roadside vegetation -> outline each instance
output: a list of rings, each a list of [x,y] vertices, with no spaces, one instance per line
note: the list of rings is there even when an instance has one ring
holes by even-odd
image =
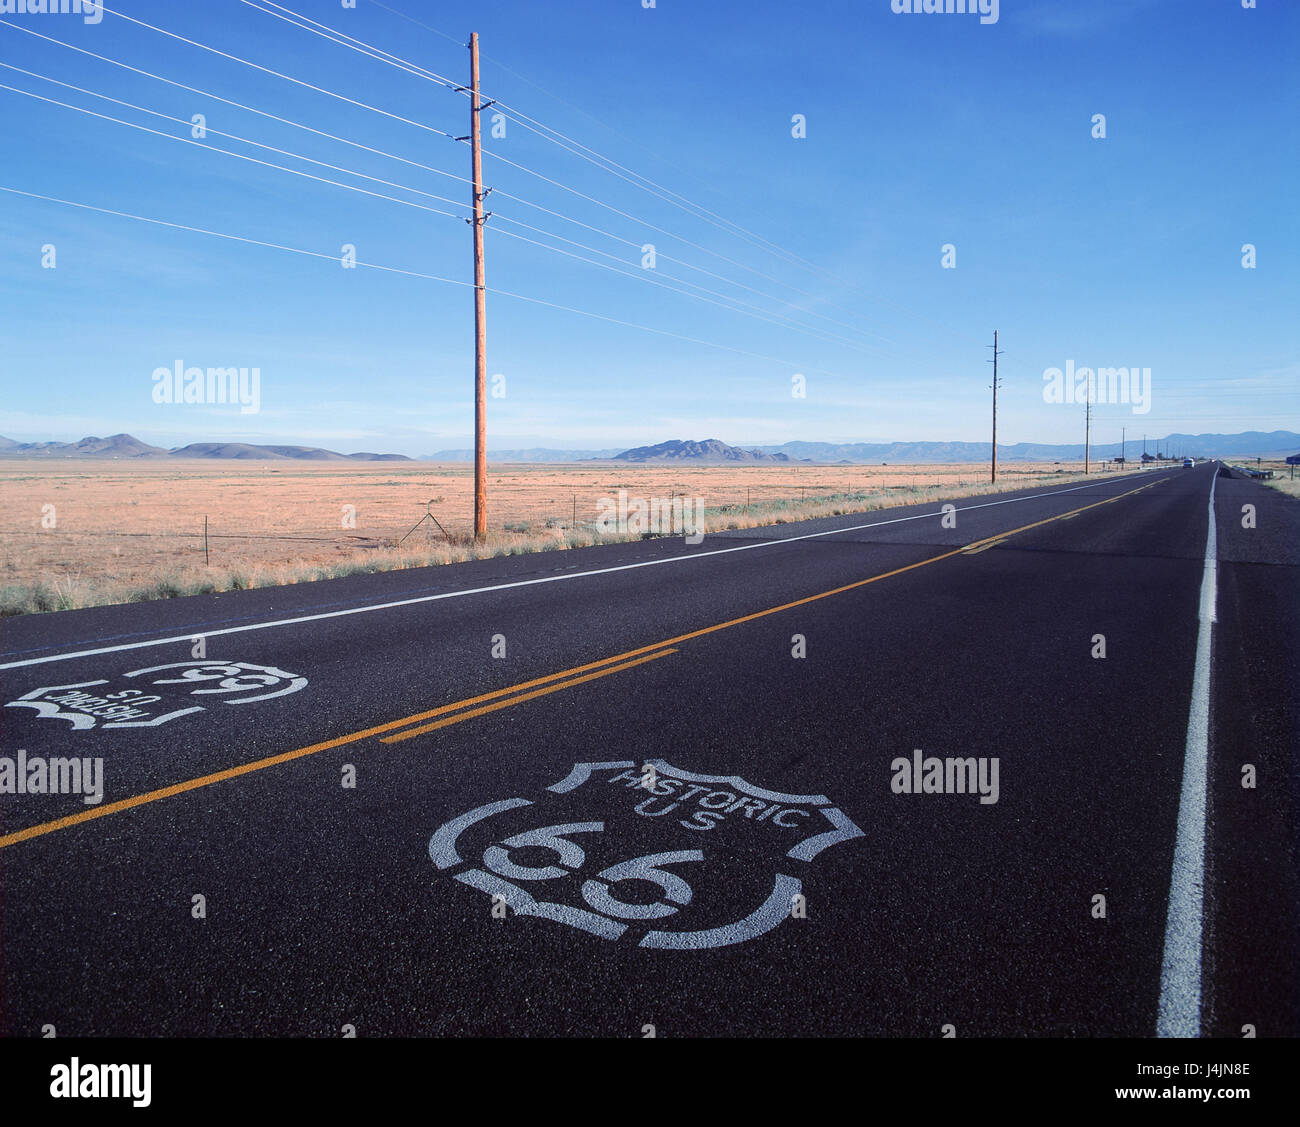
[[[327,562],[214,565],[192,562],[170,568],[145,582],[123,582],[110,576],[89,577],[71,567],[41,583],[0,586],[0,617],[287,585],[520,554],[573,549],[644,538],[639,534],[608,534],[587,523],[552,518],[510,522],[495,530],[481,543],[462,537],[427,536],[423,530],[400,546],[394,541],[382,541]],[[1041,485],[1089,480],[1082,473],[1045,468],[1028,479],[1022,468],[1015,479],[995,484],[904,484],[857,492],[825,493],[815,497],[767,500],[704,509],[705,534],[875,511],[892,507],[1012,491]]]
[[[1292,476],[1293,468],[1286,465],[1285,461],[1264,461],[1259,468],[1274,471],[1274,477],[1262,479],[1262,483],[1274,489],[1291,496],[1300,497],[1300,473],[1296,473],[1294,477]]]

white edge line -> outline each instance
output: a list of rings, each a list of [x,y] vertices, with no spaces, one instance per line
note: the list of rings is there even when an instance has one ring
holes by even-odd
[[[1216,468],[1210,491],[1206,548],[1198,614],[1198,634],[1166,925],[1156,1036],[1194,1038],[1201,1035],[1202,959],[1208,743],[1212,638],[1213,625],[1217,620],[1217,538],[1214,501],[1218,472]]]
[[[784,544],[944,515],[942,511],[921,514],[738,546],[580,572],[550,576],[345,609],[215,630],[192,631],[183,635],[52,655],[0,664],[0,670],[15,669],[48,663],[165,645],[188,643],[199,635],[208,638],[304,623],[413,605],[447,599],[494,592],[546,583],[583,578],[638,568],[691,561],[707,557]],[[1061,490],[955,508],[959,512],[1035,500],[1110,484],[1110,481],[1101,481]]]

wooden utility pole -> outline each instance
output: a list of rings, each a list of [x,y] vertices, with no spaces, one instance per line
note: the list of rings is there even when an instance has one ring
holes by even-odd
[[[1090,426],[1091,388],[1089,387],[1087,392],[1085,418],[1085,475],[1090,474]]]
[[[473,217],[471,223],[473,229],[475,293],[475,478],[474,537],[481,542],[486,536],[486,302],[484,247],[484,227],[486,220],[483,208],[485,197],[482,181],[480,78],[478,36],[475,32],[470,39],[471,65],[471,125]]]
[[[993,394],[992,417],[991,470],[991,484],[996,482],[997,399],[998,382],[997,371],[997,359],[1000,354],[998,348],[998,333],[995,329],[994,336],[992,365],[993,363],[993,377],[992,386]]]

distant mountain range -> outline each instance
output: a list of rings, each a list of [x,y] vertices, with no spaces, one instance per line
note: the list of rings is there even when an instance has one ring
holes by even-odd
[[[133,459],[177,458],[223,460],[297,460],[320,461],[413,461],[405,455],[367,453],[344,454],[320,448],[297,446],[232,443],[196,443],[177,448],[169,449],[149,445],[128,434],[119,434],[104,438],[91,436],[74,443],[49,442],[22,443],[0,436],[0,456],[16,456],[62,458]]]
[[[714,438],[702,441],[675,440],[631,449],[568,450],[544,448],[489,451],[489,460],[498,463],[564,463],[606,461],[621,463],[764,464],[797,463],[838,464],[968,463],[988,460],[990,444],[966,442],[829,443],[794,441],[777,446],[735,447]],[[296,460],[311,461],[395,462],[416,461],[404,455],[361,452],[348,455],[317,447],[208,442],[171,449],[148,445],[127,433],[102,438],[91,436],[74,443],[51,442],[23,443],[0,436],[0,457],[116,459]],[[1291,431],[1251,432],[1236,434],[1176,434],[1146,438],[1146,452],[1209,458],[1279,457],[1300,452],[1300,434]],[[1080,461],[1084,456],[1084,445],[1019,443],[997,447],[1000,462]],[[449,450],[430,455],[420,461],[464,462],[473,460],[473,450]],[[1121,456],[1120,443],[1092,444],[1091,457],[1099,462]],[[1143,451],[1141,439],[1128,441],[1124,450],[1130,461],[1139,459]]]
[[[988,442],[829,443],[794,441],[777,446],[761,445],[746,449],[711,439],[700,442],[677,440],[626,450],[571,450],[536,448],[524,450],[489,450],[491,462],[566,463],[594,460],[637,463],[652,462],[682,462],[700,464],[778,463],[921,464],[982,462],[989,458]],[[1151,454],[1187,454],[1199,457],[1273,457],[1300,452],[1300,434],[1288,431],[1252,432],[1230,435],[1217,434],[1148,436],[1145,450]],[[1084,457],[1084,444],[1017,444],[998,444],[999,461],[1010,462],[1081,461]],[[1121,443],[1093,443],[1090,453],[1095,461],[1111,459],[1121,456]],[[441,451],[422,460],[472,462],[473,450]],[[1144,449],[1140,437],[1124,444],[1124,454],[1131,460],[1139,460]]]
[[[489,457],[492,462],[524,463],[567,463],[579,461],[612,459],[621,452],[622,448],[616,447],[607,449],[581,450],[569,450],[546,448],[535,448],[504,450],[489,450]],[[441,451],[420,457],[420,461],[455,462],[473,462],[475,453],[472,448]]]
[[[144,443],[127,434],[119,434],[108,438],[86,437],[76,443],[44,442],[34,443],[21,443],[0,435],[0,454],[37,456],[110,458],[115,457],[137,457],[149,454],[167,454],[165,450]]]
[[[712,462],[721,464],[734,463],[759,463],[790,462],[794,460],[788,453],[778,451],[766,452],[755,449],[743,449],[731,446],[716,439],[709,439],[702,442],[672,440],[655,445],[630,449],[616,455],[612,460],[638,463],[668,461]]]
[[[796,441],[777,446],[758,447],[766,453],[790,455],[791,460],[830,463],[845,461],[853,463],[922,463],[977,462],[989,459],[990,445],[986,442],[939,442],[834,444]],[[1261,432],[1253,431],[1232,435],[1216,434],[1147,436],[1146,451],[1151,454],[1174,454],[1210,458],[1239,457],[1272,457],[1300,452],[1300,434],[1287,431]],[[1084,459],[1084,444],[1050,444],[1020,443],[998,446],[999,461],[1014,462],[1078,461]],[[1093,459],[1104,460],[1121,456],[1121,443],[1092,443],[1090,452]],[[1124,443],[1124,455],[1131,460],[1139,460],[1144,450],[1141,438]]]

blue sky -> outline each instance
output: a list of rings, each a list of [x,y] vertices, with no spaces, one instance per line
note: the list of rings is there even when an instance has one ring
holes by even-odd
[[[713,436],[738,444],[808,441],[988,440],[991,332],[1000,330],[999,441],[1082,442],[1083,407],[1043,402],[1043,371],[1067,365],[1151,368],[1151,410],[1101,403],[1094,410],[1094,441],[1178,432],[1300,429],[1297,209],[1300,5],[1274,0],[1243,10],[1238,0],[1001,0],[995,24],[960,14],[894,14],[889,0],[657,0],[455,2],[287,0],[286,8],[458,82],[468,79],[468,32],[481,34],[484,94],[508,106],[504,137],[486,137],[488,287],[600,315],[604,320],[492,293],[488,311],[488,374],[505,376],[505,398],[489,399],[489,447],[598,448]],[[166,447],[199,440],[286,442],[419,455],[472,443],[472,291],[464,285],[366,269],[0,192],[0,434],[26,441],[126,432]],[[297,129],[0,26],[0,62],[167,115],[349,169],[341,174],[215,135],[189,145],[0,89],[0,186],[337,257],[351,243],[362,261],[469,283],[472,278],[466,183]],[[260,72],[105,13],[101,22],[24,11],[0,20],[243,104],[463,178],[470,172],[467,145]],[[236,1],[106,0],[112,10],[455,136],[469,132],[465,97]],[[176,364],[260,369],[260,409],[154,402],[152,372]],[[782,249],[774,252],[642,190],[525,129],[516,114],[525,114]],[[0,83],[189,139],[190,128],[0,67]],[[220,155],[224,148],[455,214],[448,217]],[[629,277],[510,237],[509,230],[615,266]],[[727,308],[675,293],[676,278],[714,291]],[[514,219],[612,255],[612,259],[509,223]],[[655,271],[640,267],[645,243],[658,251]],[[1242,269],[1244,243],[1256,246],[1257,267]],[[806,398],[791,396],[792,375],[806,376]],[[1093,114],[1106,115],[1106,139],[1093,138]],[[955,246],[956,269],[941,268],[943,245]],[[792,137],[793,115],[806,115],[806,138]],[[43,246],[54,245],[57,268],[42,268]]]

